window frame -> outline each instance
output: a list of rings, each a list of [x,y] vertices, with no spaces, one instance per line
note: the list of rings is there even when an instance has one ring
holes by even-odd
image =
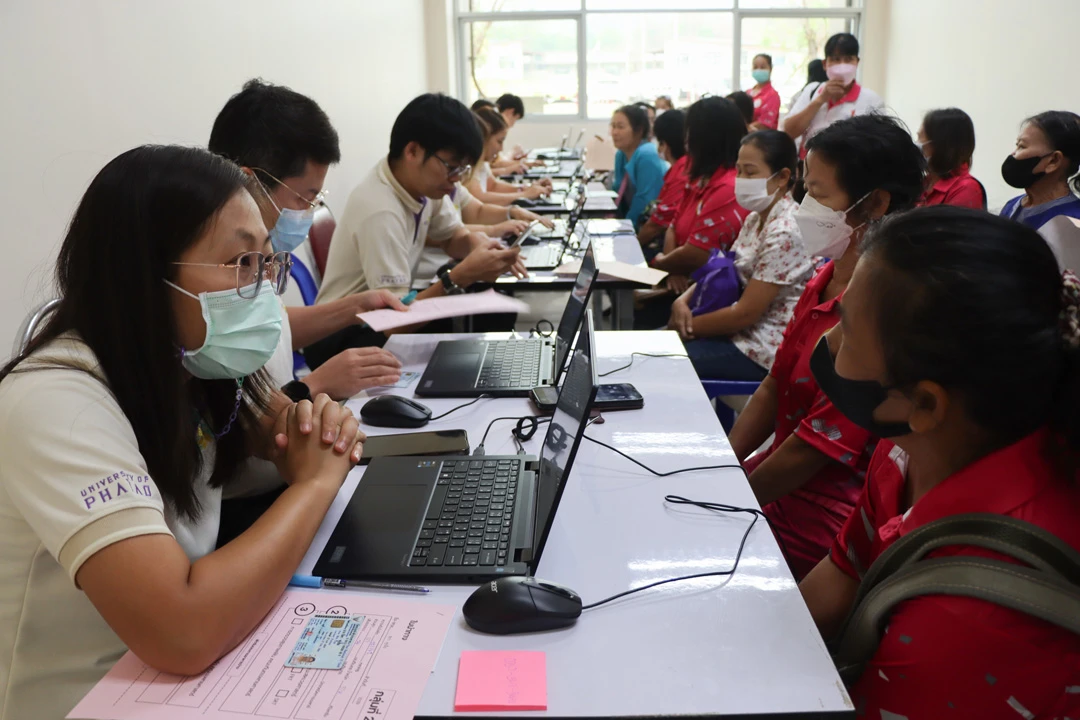
[[[546,115],[531,113],[528,121],[558,124],[564,124],[568,119],[586,122],[604,120],[606,117],[588,117],[588,86],[587,29],[590,16],[637,14],[710,13],[731,14],[733,31],[732,86],[736,86],[741,76],[742,19],[837,18],[851,21],[853,34],[862,42],[862,33],[866,4],[872,0],[847,0],[848,8],[740,8],[740,0],[731,0],[732,8],[675,8],[661,7],[645,9],[586,9],[586,0],[580,0],[579,8],[570,10],[469,12],[460,10],[460,0],[451,0],[453,7],[456,75],[459,100],[466,101],[470,79],[467,53],[469,24],[475,22],[495,22],[557,20],[571,20],[576,23],[577,41],[578,110],[576,114]]]

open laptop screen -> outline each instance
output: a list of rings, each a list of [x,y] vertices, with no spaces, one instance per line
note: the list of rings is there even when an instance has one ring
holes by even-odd
[[[581,262],[581,266],[558,326],[555,339],[556,346],[554,383],[559,384],[568,353],[573,345],[575,337],[582,325],[593,284],[597,275],[597,268],[591,242],[585,236],[586,249]]]
[[[545,544],[564,485],[584,430],[599,385],[593,352],[594,343],[592,313],[587,311],[564,382],[560,391],[555,411],[548,426],[539,455],[539,469],[536,486],[537,494],[535,506],[533,548],[530,564],[534,569]]]

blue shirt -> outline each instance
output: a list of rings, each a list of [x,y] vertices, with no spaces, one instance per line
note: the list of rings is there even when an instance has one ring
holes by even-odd
[[[1019,204],[1025,195],[1019,196],[1009,201],[1001,211],[1000,216],[1014,220],[1036,230],[1040,229],[1045,223],[1058,216],[1063,215],[1074,218],[1080,219],[1080,199],[1071,193],[1067,195],[1049,202],[1025,208]]]
[[[616,151],[612,189],[616,192],[620,190],[624,176],[628,179],[628,185],[620,204],[620,216],[631,219],[636,229],[640,225],[644,211],[657,197],[661,190],[668,165],[658,154],[655,146],[648,141],[643,141],[628,160],[623,150]]]

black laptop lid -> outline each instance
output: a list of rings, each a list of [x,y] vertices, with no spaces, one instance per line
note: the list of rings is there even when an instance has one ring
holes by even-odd
[[[591,295],[593,285],[598,273],[591,243],[586,236],[587,246],[581,262],[581,266],[558,326],[556,334],[556,347],[554,383],[558,385],[571,347],[582,324]]]
[[[589,416],[599,385],[594,354],[594,339],[592,313],[587,311],[566,376],[558,397],[556,408],[548,426],[539,455],[539,468],[536,485],[533,548],[529,565],[532,570],[536,568],[551,528],[560,499]]]

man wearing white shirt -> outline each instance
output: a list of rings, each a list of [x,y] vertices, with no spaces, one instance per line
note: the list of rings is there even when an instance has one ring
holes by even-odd
[[[798,143],[801,158],[805,158],[807,140],[836,121],[874,112],[883,107],[883,101],[877,93],[861,86],[855,80],[859,57],[859,44],[855,36],[848,33],[837,33],[826,42],[824,67],[829,78],[828,82],[809,86],[803,90],[783,124],[783,130]]]

